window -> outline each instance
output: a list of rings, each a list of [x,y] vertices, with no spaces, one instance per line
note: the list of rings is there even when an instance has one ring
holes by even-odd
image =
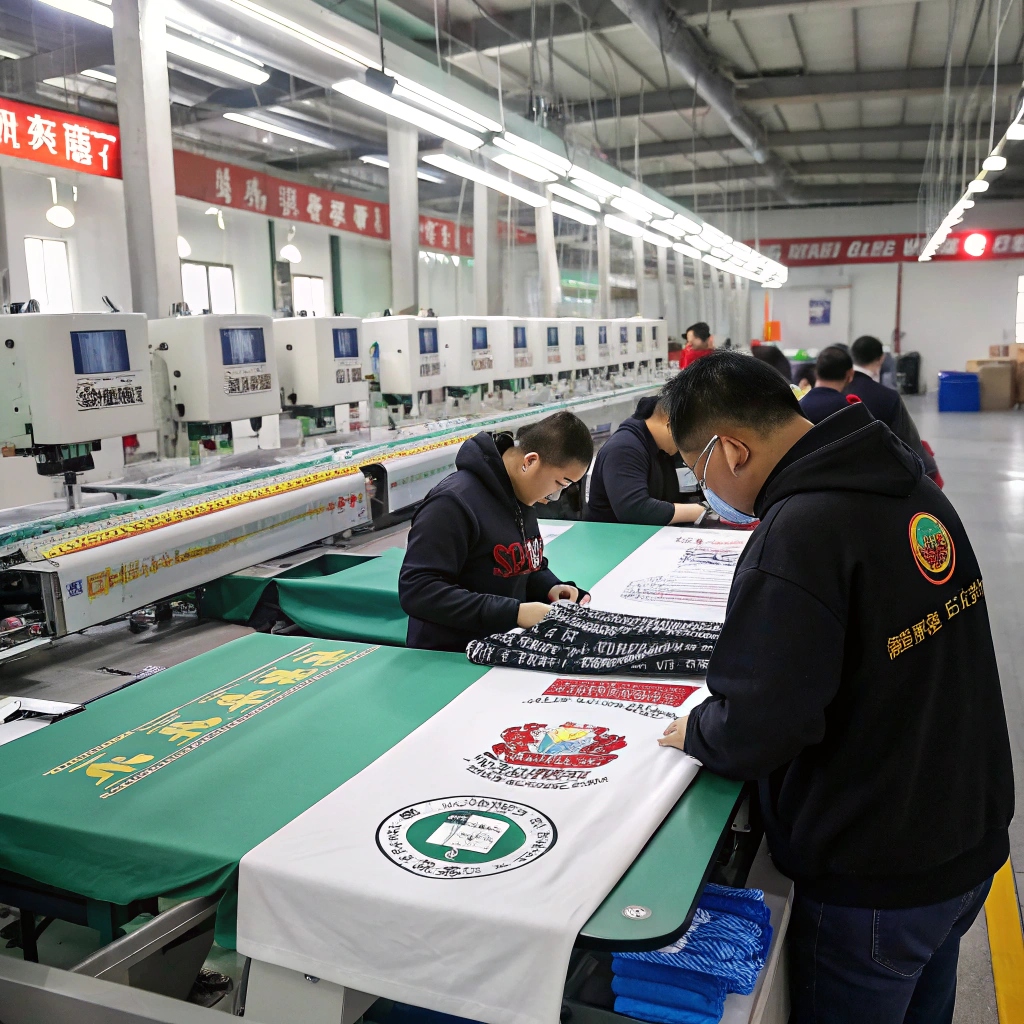
[[[29,284],[29,298],[38,300],[42,313],[74,313],[72,297],[67,248],[65,241],[25,237],[25,247]]]
[[[308,316],[326,316],[324,279],[320,277],[314,277],[299,275],[292,275],[293,312],[297,316],[304,312]]]
[[[208,264],[182,260],[181,267],[183,298],[193,314],[209,313],[236,313],[236,307],[232,267],[226,265]]]

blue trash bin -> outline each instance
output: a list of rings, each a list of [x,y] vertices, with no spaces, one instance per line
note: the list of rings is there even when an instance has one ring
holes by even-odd
[[[978,374],[958,371],[939,371],[938,376],[938,408],[940,412],[980,412],[980,384]]]

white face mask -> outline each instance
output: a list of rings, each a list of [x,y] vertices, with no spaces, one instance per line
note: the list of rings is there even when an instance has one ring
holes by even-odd
[[[720,436],[715,435],[704,448],[696,461],[692,470],[695,476],[700,459],[705,457],[704,477],[698,481],[706,500],[711,508],[722,520],[738,525],[749,525],[758,521],[756,516],[752,516],[736,509],[718,495],[707,485],[706,476],[711,455]]]

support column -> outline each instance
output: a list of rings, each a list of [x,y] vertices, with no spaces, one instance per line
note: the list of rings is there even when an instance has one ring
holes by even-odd
[[[599,222],[596,228],[597,236],[598,288],[597,318],[610,318],[611,314],[610,279],[610,230],[603,222]]]
[[[476,315],[501,315],[503,311],[503,296],[501,272],[501,253],[497,238],[497,193],[477,181],[474,185],[473,201],[474,307]]]
[[[419,212],[417,166],[418,156],[418,132],[416,128],[401,120],[389,116],[387,120],[389,209],[391,254],[392,286],[391,310],[394,314],[409,313],[414,315],[419,312],[418,267],[419,245]]]
[[[660,318],[666,321],[666,331],[668,316],[668,266],[667,257],[668,251],[666,247],[660,246],[657,249],[658,301],[659,305],[658,314]]]
[[[645,271],[644,248],[643,238],[638,237],[633,238],[634,271],[636,283],[637,297],[637,315],[643,315],[643,291]]]
[[[709,322],[707,303],[707,297],[705,292],[704,273],[704,263],[700,260],[694,260],[695,280],[697,291],[697,302],[699,319],[705,323]]]
[[[541,292],[541,317],[556,317],[562,300],[562,292],[554,236],[553,213],[550,205],[535,209],[535,223],[539,263]]]
[[[117,104],[120,130],[123,188],[133,309],[152,318],[167,317],[173,304],[182,300],[180,265],[177,249],[178,231],[165,37],[165,5],[163,0],[113,0],[113,42],[116,74],[118,79]]]
[[[676,294],[677,322],[675,335],[681,342],[685,343],[683,332],[688,325],[685,306],[685,273],[684,256],[676,251],[674,255],[674,279]]]

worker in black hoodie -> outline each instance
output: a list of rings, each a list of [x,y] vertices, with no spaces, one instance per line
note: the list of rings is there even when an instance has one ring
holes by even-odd
[[[399,582],[399,602],[409,617],[407,646],[437,650],[463,651],[471,640],[540,622],[555,600],[587,601],[589,597],[573,583],[560,581],[548,567],[534,505],[557,499],[562,489],[583,477],[594,454],[590,430],[576,415],[565,410],[521,429],[515,442],[510,434],[479,433],[465,442],[456,457],[456,472],[433,487],[413,519]]]
[[[674,458],[678,451],[672,436],[666,409],[656,396],[640,399],[633,415],[624,421],[598,453],[591,475],[589,493],[584,516],[587,520],[659,526],[680,523],[695,523],[706,510],[701,504],[682,502]]]
[[[670,383],[669,406],[674,437],[712,504],[761,520],[737,565],[724,623],[706,675],[711,697],[668,729],[661,743],[681,748],[717,774],[758,782],[767,837],[774,862],[797,883],[789,935],[793,1024],[947,1024],[952,1020],[960,939],[980,911],[993,874],[1006,860],[1014,798],[1009,743],[981,571],[954,507],[924,474],[920,459],[861,404],[853,404],[812,427],[784,381],[754,360],[722,352],[700,361]]]

